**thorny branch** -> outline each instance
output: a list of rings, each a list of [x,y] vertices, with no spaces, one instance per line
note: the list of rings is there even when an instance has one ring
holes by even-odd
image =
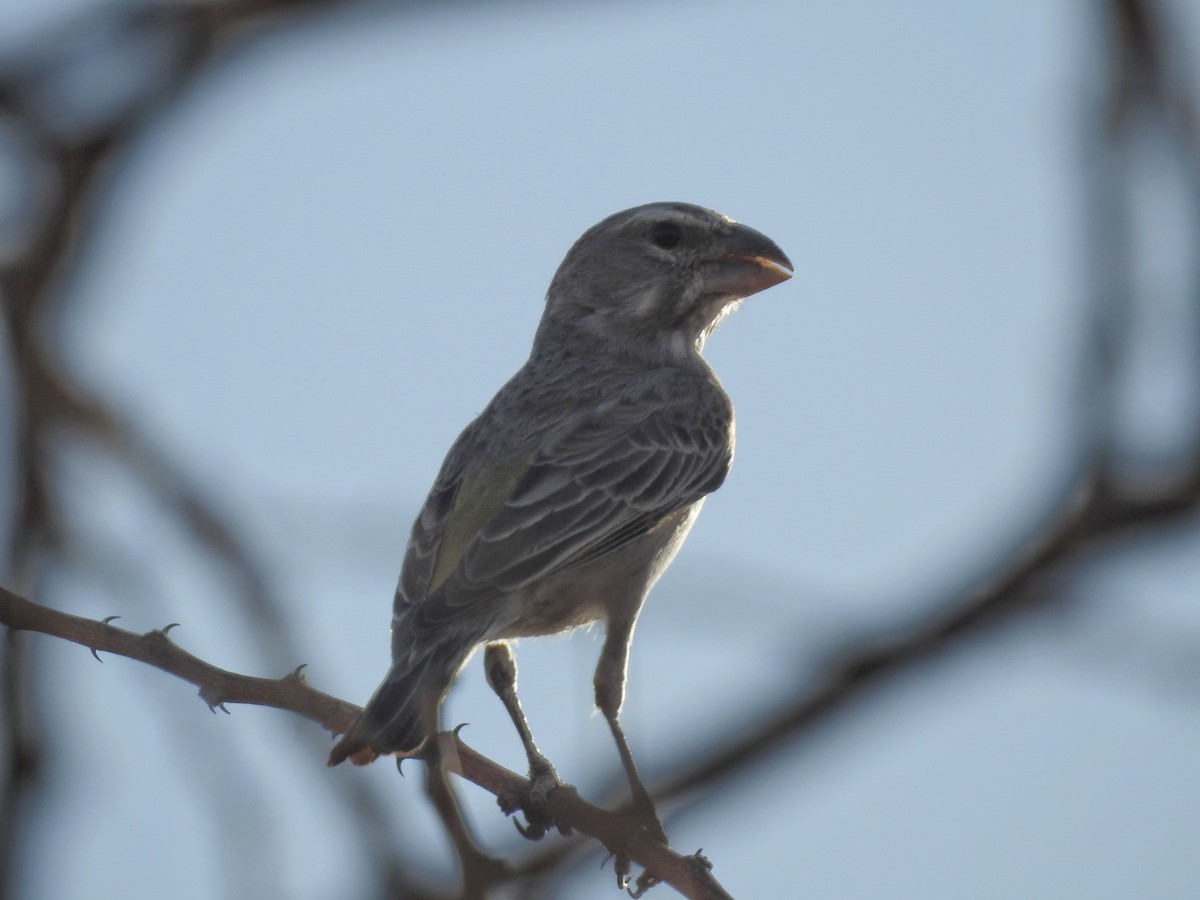
[[[117,654],[152,665],[199,687],[200,695],[210,709],[227,711],[226,704],[250,704],[291,711],[335,733],[343,733],[360,708],[310,687],[299,669],[277,679],[241,675],[215,666],[185,651],[168,637],[171,626],[141,634],[116,627],[109,621],[86,619],[42,606],[0,587],[0,622],[15,630],[34,631],[72,641],[92,650]],[[648,839],[621,814],[607,811],[582,800],[575,791],[563,787],[550,795],[549,812],[560,826],[585,833],[599,840],[611,853],[630,857],[654,875],[654,879],[672,885],[686,897],[702,900],[720,900],[729,896],[718,884],[701,857],[683,857],[661,843]],[[441,755],[448,769],[496,795],[510,811],[527,803],[530,782],[472,750],[454,732],[440,735]]]

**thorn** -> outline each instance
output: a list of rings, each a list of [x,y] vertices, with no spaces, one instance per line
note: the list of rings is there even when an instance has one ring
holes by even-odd
[[[114,621],[121,618],[119,615],[111,615],[101,620],[102,625],[109,625]],[[89,648],[92,654],[97,661],[103,663],[103,660],[99,656],[96,648]]]
[[[303,681],[306,680],[302,673],[303,671],[308,665],[306,662],[299,665],[291,672],[289,677]]]
[[[164,637],[168,636],[169,632],[175,627],[179,627],[180,623],[171,623],[166,626],[159,631]]]
[[[459,739],[459,732],[470,724],[466,722],[464,722],[459,724],[452,729],[452,734],[455,739]]]

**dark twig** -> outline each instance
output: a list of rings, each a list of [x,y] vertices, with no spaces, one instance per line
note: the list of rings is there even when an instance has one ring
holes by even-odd
[[[0,621],[14,631],[32,631],[66,639],[95,651],[111,653],[146,663],[176,676],[198,687],[202,698],[210,709],[228,712],[225,704],[249,704],[289,710],[337,732],[343,731],[358,710],[354,705],[322,693],[308,686],[300,668],[280,678],[272,679],[236,674],[215,666],[187,652],[169,638],[168,633],[174,625],[140,634],[108,623],[73,615],[34,603],[0,586]]]

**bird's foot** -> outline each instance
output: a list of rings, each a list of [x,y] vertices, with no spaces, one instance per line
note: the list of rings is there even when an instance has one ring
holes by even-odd
[[[530,788],[524,796],[503,795],[497,798],[500,808],[507,815],[512,815],[519,810],[524,813],[525,823],[514,818],[514,824],[521,835],[529,840],[539,840],[547,834],[551,828],[556,828],[562,835],[570,835],[571,829],[556,822],[548,809],[551,793],[560,789],[574,789],[561,781],[552,765],[543,758],[532,760],[529,774]]]
[[[669,842],[664,828],[647,794],[635,793],[632,804],[620,814],[628,821],[628,826],[631,833],[639,833],[636,840],[654,842],[669,846]],[[614,869],[619,889],[625,890],[634,898],[641,898],[648,891],[662,881],[654,872],[645,869],[634,883],[631,875],[632,862],[629,856],[619,851],[610,851],[610,855],[614,860]]]
[[[661,883],[661,879],[648,870],[644,870],[638,878],[633,888],[626,886],[625,889],[629,895],[636,900],[644,896],[647,891]]]
[[[609,854],[602,863],[606,863],[610,858],[614,860],[614,870],[619,890],[624,890],[636,900],[644,896],[646,892],[661,882],[660,878],[649,870],[644,870],[633,883],[632,874],[632,862],[630,857],[620,852],[614,852],[610,849]]]
[[[630,864],[628,858],[617,855],[615,864],[618,880],[618,887],[625,890],[635,900],[639,900],[652,888],[661,883],[662,879],[649,870],[644,870],[634,885],[630,888]],[[702,853],[701,849],[694,854],[684,857],[684,861],[705,873],[712,870],[712,863]]]

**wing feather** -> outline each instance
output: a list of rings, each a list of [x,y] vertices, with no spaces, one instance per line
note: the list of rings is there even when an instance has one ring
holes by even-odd
[[[731,408],[720,391],[702,395],[689,405],[668,394],[585,410],[556,423],[535,446],[529,466],[513,479],[511,464],[501,482],[469,464],[472,448],[455,446],[414,528],[401,577],[397,608],[419,602],[419,621],[411,623],[424,632],[475,611],[483,603],[552,574],[595,560],[647,532],[664,518],[693,503],[721,485],[732,456]],[[449,566],[440,544],[447,534],[468,534]],[[481,505],[457,494],[477,494],[485,483],[493,491],[502,482],[505,494]],[[466,520],[457,510],[470,510],[471,522]]]

